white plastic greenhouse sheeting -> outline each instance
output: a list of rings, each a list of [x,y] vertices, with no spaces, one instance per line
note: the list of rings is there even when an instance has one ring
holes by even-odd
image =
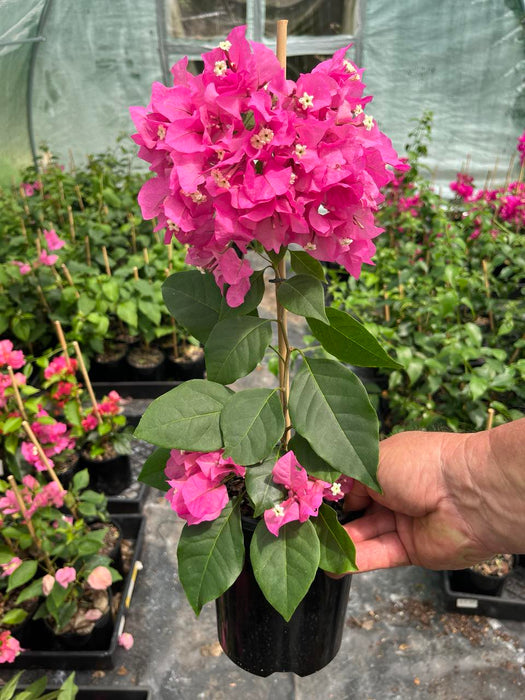
[[[403,150],[411,119],[418,118],[426,108],[434,112],[433,139],[428,161],[438,184],[447,186],[470,155],[470,170],[479,186],[483,186],[485,176],[497,163],[500,179],[505,178],[510,158],[516,151],[517,139],[525,128],[525,39],[520,20],[525,14],[525,4],[519,0],[388,0],[368,0],[364,38],[363,63],[366,69],[364,78],[368,91],[376,97],[367,110],[371,112],[399,150]]]
[[[501,177],[505,176],[509,158],[525,125],[525,51],[524,32],[520,22],[525,2],[518,0],[367,0],[363,32],[365,81],[374,98],[370,111],[401,152],[413,121],[427,109],[434,111],[434,137],[429,160],[438,182],[446,185],[470,154],[471,170],[480,185],[498,158]],[[45,143],[67,164],[71,154],[79,164],[88,153],[99,152],[114,144],[118,134],[132,132],[127,106],[148,103],[151,83],[162,76],[157,29],[156,0],[46,0],[0,0],[0,170],[8,163],[31,162],[28,122],[32,124],[34,146]],[[36,36],[42,8],[49,9],[41,33],[46,40],[37,43],[5,44]],[[28,94],[29,66],[35,48],[32,90]]]

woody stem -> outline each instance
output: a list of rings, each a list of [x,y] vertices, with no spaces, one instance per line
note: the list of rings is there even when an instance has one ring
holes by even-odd
[[[283,447],[287,449],[290,429],[290,420],[288,408],[290,385],[289,379],[290,373],[290,350],[287,331],[287,317],[286,310],[279,302],[277,298],[277,292],[281,283],[280,280],[286,279],[286,267],[285,256],[278,263],[276,271],[276,294],[278,345],[279,371],[279,382],[281,403],[285,421],[285,431],[283,437]]]

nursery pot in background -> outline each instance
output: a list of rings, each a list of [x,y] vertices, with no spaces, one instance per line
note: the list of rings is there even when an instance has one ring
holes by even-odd
[[[129,455],[119,455],[99,460],[88,457],[85,453],[81,453],[79,461],[79,467],[88,469],[91,487],[95,490],[101,491],[105,494],[111,496],[119,494],[123,491],[131,484],[132,478],[131,464]]]
[[[189,346],[180,352],[179,356],[175,358],[172,352],[167,355],[166,372],[168,378],[177,381],[186,381],[192,379],[204,379],[205,369],[204,353],[201,347]]]
[[[165,361],[165,355],[159,348],[153,347],[148,348],[139,346],[131,349],[126,357],[126,360],[130,368],[132,381],[162,381],[165,376],[165,371],[164,367]]]
[[[216,602],[218,637],[223,650],[234,663],[250,673],[265,677],[275,672],[293,672],[300,676],[309,675],[321,669],[333,660],[340,648],[351,583],[351,575],[332,580],[320,568],[308,592],[288,622],[269,604],[260,589],[254,576],[248,553],[256,522],[243,518],[243,528],[246,551],[244,567],[236,581]]]
[[[128,378],[129,369],[125,362],[125,358],[128,350],[126,343],[116,343],[109,348],[103,353],[96,356],[91,362],[89,375],[93,382],[106,382],[110,383],[124,381]]]

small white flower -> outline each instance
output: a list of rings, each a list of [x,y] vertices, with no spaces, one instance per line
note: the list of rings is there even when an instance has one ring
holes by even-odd
[[[219,77],[224,75],[225,74],[227,70],[227,66],[226,61],[222,60],[218,60],[220,61],[216,61],[214,67],[214,71],[215,75],[219,76]]]
[[[232,45],[230,41],[226,40],[219,42],[219,48],[225,51],[229,51]]]
[[[339,240],[340,245],[345,246],[351,245],[353,243],[353,239],[345,237],[345,238],[340,239],[340,242]]]
[[[354,109],[354,115],[356,116],[364,112],[361,104],[357,104],[355,108]]]
[[[283,517],[284,515],[284,510],[282,506],[278,504],[274,506],[273,509],[274,514],[278,517]]]
[[[349,61],[345,59],[344,61],[343,59],[343,65],[347,73],[355,73],[356,69],[353,64]]]
[[[374,124],[374,121],[372,115],[368,115],[364,117],[363,123],[366,129],[369,131],[371,130]]]
[[[295,153],[298,157],[302,157],[306,151],[307,150],[307,146],[302,144],[296,144],[295,149]]]
[[[313,96],[309,95],[305,92],[304,92],[302,97],[298,100],[304,110],[305,110],[310,107],[313,107]]]
[[[167,219],[166,225],[167,225],[168,230],[177,232],[178,230],[179,232],[179,226],[174,222],[170,219]]]
[[[307,250],[315,251],[317,247],[316,244],[309,242],[304,245],[304,249]]]
[[[157,131],[157,135],[160,140],[164,139],[166,135],[166,129],[163,125],[159,125]]]
[[[292,185],[296,182],[297,178],[297,175],[294,173],[293,172],[290,176],[289,184]]]
[[[328,209],[321,204],[320,204],[318,208],[318,212],[319,214],[324,216],[325,215],[328,213]]]
[[[340,483],[336,482],[334,482],[330,488],[330,490],[333,496],[338,496],[342,494],[342,489]]]

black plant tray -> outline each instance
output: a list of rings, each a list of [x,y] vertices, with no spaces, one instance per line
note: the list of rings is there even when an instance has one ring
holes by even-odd
[[[497,596],[482,594],[473,590],[472,585],[466,578],[462,571],[450,571],[444,572],[444,581],[445,597],[447,610],[464,614],[480,615],[495,618],[525,621],[525,555],[517,557],[518,564],[510,573],[505,583],[501,594]]]
[[[146,459],[154,449],[154,446],[139,440],[134,440],[132,444],[131,465],[132,477],[132,481],[129,487],[117,495],[107,497],[108,509],[111,514],[137,514],[141,513],[149,492],[149,487],[145,484],[138,481],[138,476]]]
[[[143,567],[139,559],[143,546],[145,530],[145,517],[140,515],[117,515],[114,519],[121,526],[124,538],[134,540],[134,548],[129,571],[125,578],[121,599],[115,618],[113,631],[108,648],[93,650],[76,650],[72,651],[56,650],[26,650],[17,657],[10,668],[42,668],[72,670],[97,669],[109,669],[114,667],[116,653],[118,649],[118,638],[124,629],[125,615],[129,606],[135,583],[137,572]],[[97,695],[86,695],[86,697],[99,699]],[[125,696],[114,696],[124,698]]]
[[[151,399],[156,398],[161,395],[180,384],[181,382],[173,380],[168,381],[137,381],[133,382],[129,381],[108,383],[104,382],[92,382],[93,389],[97,398],[101,398],[113,390],[117,391],[122,398],[131,397],[137,399]]]

